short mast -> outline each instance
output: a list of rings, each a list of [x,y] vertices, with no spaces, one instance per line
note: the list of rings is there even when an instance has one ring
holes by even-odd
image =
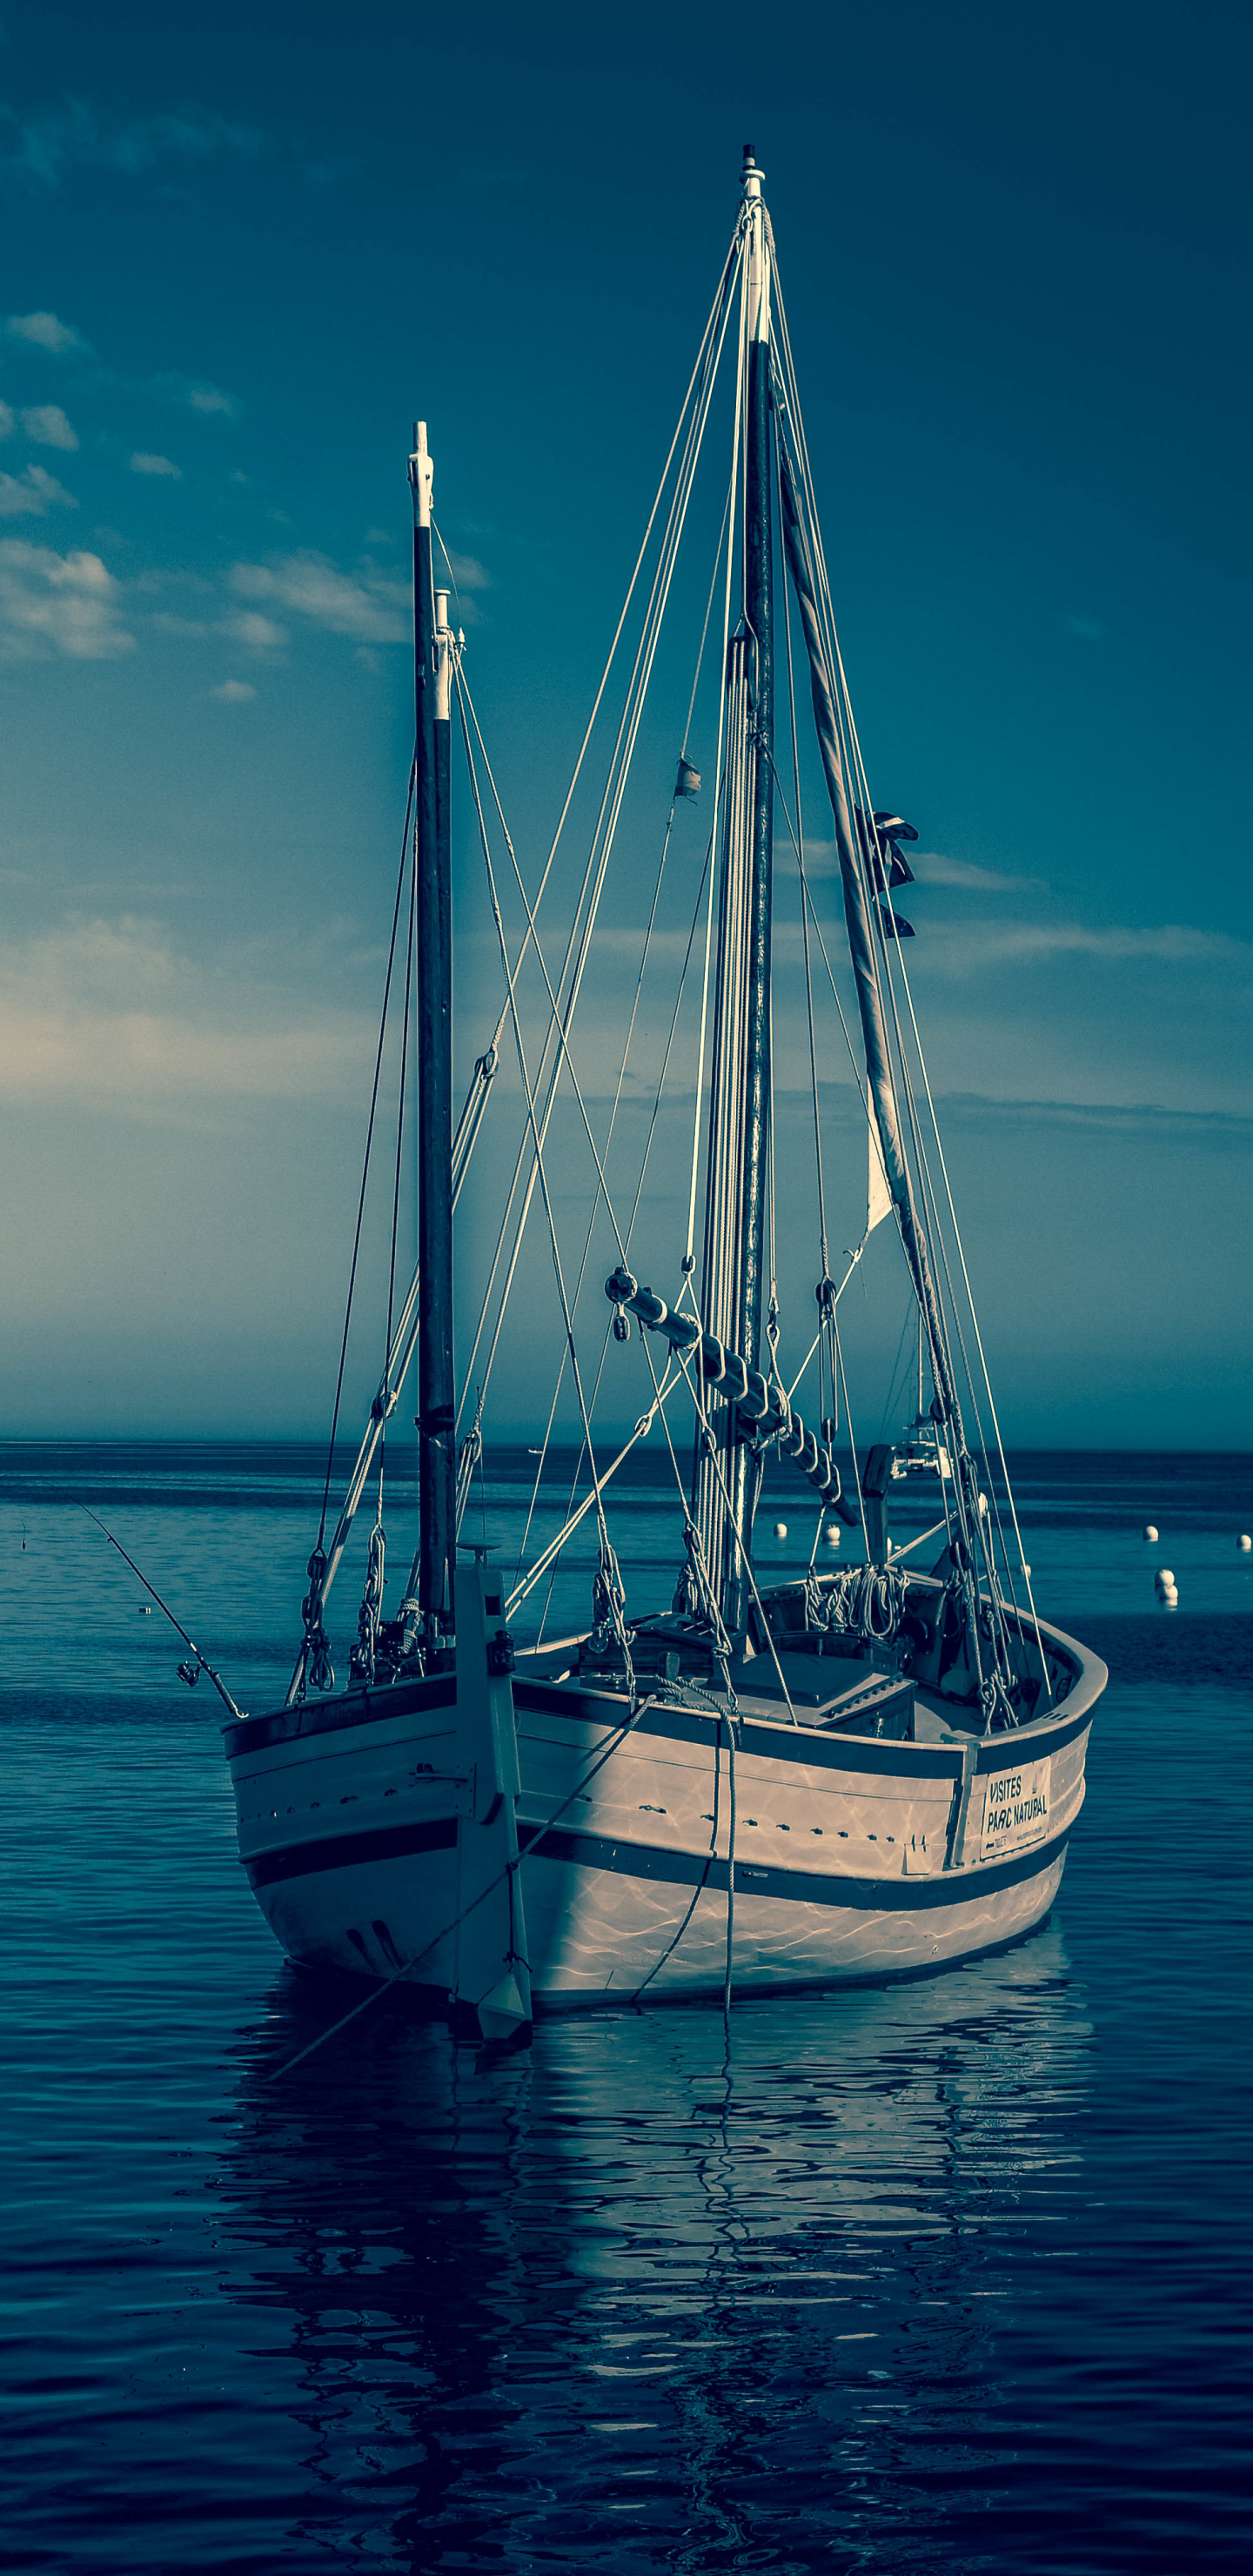
[[[431,519],[432,469],[424,423],[417,424],[409,471],[414,507],[415,755],[415,889],[419,1210],[418,1253],[421,1290],[418,1411],[420,1532],[417,1596],[423,1649],[434,1650],[451,1622],[451,1565],[455,1541],[455,1406],[452,1297],[451,894],[449,793],[451,642],[446,616],[447,594],[434,592]]]

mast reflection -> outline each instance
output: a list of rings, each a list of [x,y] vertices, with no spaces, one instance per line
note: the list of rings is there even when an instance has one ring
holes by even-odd
[[[1073,2196],[1092,2030],[1056,1928],[1016,1949],[931,1982],[735,2008],[728,2047],[721,2015],[702,2007],[543,2022],[527,2055],[480,2059],[390,2001],[278,2082],[273,2073],[335,2015],[324,1991],[280,1980],[265,2029],[248,2039],[222,2185],[226,2295],[258,2310],[292,2539],[388,2568],[529,2565],[572,2549],[626,2568],[702,2569],[746,2550],[801,2567],[834,2529],[891,2568],[906,2490],[929,2489],[928,2531],[949,2546],[1007,2440],[1000,2340],[1020,2325]]]

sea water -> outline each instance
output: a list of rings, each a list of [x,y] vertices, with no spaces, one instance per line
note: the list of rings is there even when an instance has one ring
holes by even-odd
[[[284,1695],[322,1487],[312,1449],[6,1443],[0,1451],[0,1751],[7,1864],[3,2080],[6,2379],[0,2561],[18,2571],[604,2570],[1023,2576],[1190,2576],[1249,2560],[1249,1820],[1253,1795],[1253,1566],[1235,1542],[1253,1523],[1253,1459],[1033,1456],[1014,1462],[1022,1535],[1040,1609],[1105,1654],[1112,1676],[1091,1740],[1088,1799],[1050,1923],[1006,1954],[914,1982],[715,2010],[696,2006],[546,2021],[528,2053],[484,2062],[390,1996],[289,2074],[285,2064],[343,2010],[343,1996],[284,1967],[238,1869],[216,1698],[175,1678],[183,1647],[78,1504],[98,1512],[254,1712]],[[669,1598],[679,1546],[673,1503],[650,1465],[616,1499],[612,1528],[634,1605]],[[535,1460],[522,1451],[488,1461],[474,1526],[511,1566],[524,1537]],[[816,1526],[782,1479],[762,1508],[764,1571],[803,1568]],[[587,1617],[588,1543],[528,1615],[554,1636]],[[400,1460],[387,1599],[398,1600],[412,1540],[411,1461]],[[574,1460],[549,1460],[527,1552],[559,1522]],[[354,1554],[328,1621],[342,1672],[361,1585]],[[911,1490],[895,1519],[905,1540],[936,1508]],[[1179,1609],[1158,1607],[1152,1575],[1165,1562],[1179,1581]]]

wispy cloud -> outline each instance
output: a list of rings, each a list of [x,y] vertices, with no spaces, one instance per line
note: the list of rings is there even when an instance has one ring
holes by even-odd
[[[41,310],[24,315],[9,315],[5,326],[8,335],[55,356],[90,355],[90,345],[76,327],[63,321],[53,313]]]
[[[204,382],[192,384],[188,387],[185,398],[189,408],[203,415],[217,415],[235,418],[239,408],[237,400],[216,386]]]
[[[917,953],[919,966],[925,960],[955,974],[974,972],[1005,961],[1046,961],[1067,956],[1086,957],[1109,963],[1223,964],[1248,969],[1253,966],[1253,945],[1232,935],[1187,924],[1126,925],[1020,921],[1003,923],[983,922],[932,926]]]
[[[242,703],[254,700],[257,693],[255,687],[249,683],[233,678],[229,678],[207,692],[210,698],[228,704]]]
[[[0,1093],[25,1097],[109,1099],[142,1112],[178,1115],[211,1101],[256,1096],[277,1099],[337,1096],[363,1074],[369,1044],[366,1020],[348,1012],[310,1012],[303,1002],[287,1007],[270,984],[261,1010],[254,980],[237,977],[206,992],[203,968],[179,952],[160,923],[126,915],[112,919],[77,918],[25,942],[8,937],[0,947]]]
[[[20,414],[22,428],[27,438],[34,443],[67,452],[76,452],[81,442],[61,406],[52,403],[25,407]]]
[[[994,1097],[951,1091],[938,1095],[942,1128],[1018,1125],[1033,1128],[1047,1127],[1099,1134],[1159,1136],[1164,1140],[1246,1150],[1253,1142],[1253,1117],[1221,1111],[1170,1108],[1153,1101],[1117,1102]]]
[[[909,849],[909,861],[921,885],[943,887],[985,894],[1034,889],[1043,882],[1034,877],[996,871],[947,854]],[[806,875],[817,878],[837,873],[838,853],[834,840],[816,839],[805,842]]]
[[[85,550],[65,555],[22,539],[0,540],[0,652],[10,659],[58,655],[77,660],[111,659],[134,649],[135,637],[121,626],[118,587],[100,557]]]
[[[921,884],[985,894],[1036,889],[1043,881],[1035,877],[997,871],[960,858],[940,853],[910,850],[909,860]]]
[[[491,575],[477,558],[450,550],[447,555],[447,563],[453,580],[459,589],[474,591],[491,588]]]
[[[167,371],[151,380],[152,390],[166,399],[203,417],[218,417],[232,421],[238,416],[240,408],[238,398],[209,381],[190,378],[176,371]]]
[[[254,652],[267,653],[284,646],[288,640],[288,629],[259,611],[243,611],[221,621],[217,631],[232,638]]]
[[[324,555],[309,551],[256,563],[236,563],[231,572],[231,586],[239,598],[270,602],[325,629],[365,644],[405,641],[408,631],[408,595],[404,585],[367,565],[351,575],[341,571]]]
[[[163,454],[149,451],[136,451],[131,454],[129,462],[130,471],[141,476],[182,480],[182,469],[175,463]]]
[[[107,169],[127,176],[142,176],[165,169],[205,167],[217,161],[254,159],[265,143],[263,135],[212,110],[198,108],[134,115],[102,108],[82,99],[70,99],[59,109],[39,115],[24,115],[8,104],[0,104],[0,175],[53,190],[73,168]]]
[[[30,464],[19,477],[0,472],[0,519],[22,516],[42,517],[55,507],[78,507],[74,497],[40,465]]]

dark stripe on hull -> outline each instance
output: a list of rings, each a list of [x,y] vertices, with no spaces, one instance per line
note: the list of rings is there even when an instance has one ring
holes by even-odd
[[[385,1828],[311,1841],[243,1860],[245,1869],[253,1889],[324,1871],[456,1848],[457,1824],[454,1818],[402,1827]]]
[[[1051,1840],[1001,1862],[922,1877],[885,1879],[826,1876],[736,1861],[736,1894],[865,1911],[896,1912],[967,1902],[977,1896],[996,1894],[1042,1871],[1065,1850],[1069,1829]],[[725,1892],[728,1882],[728,1862],[689,1853],[623,1843],[588,1834],[552,1829],[537,1840],[539,1829],[519,1827],[519,1849],[540,1858],[688,1888],[701,1884]],[[254,1889],[299,1876],[456,1848],[457,1823],[450,1819],[328,1838],[257,1856],[244,1864]]]
[[[455,1675],[441,1672],[428,1678],[305,1701],[266,1715],[230,1723],[223,1728],[224,1747],[228,1760],[258,1749],[340,1730],[349,1730],[386,1719],[455,1706]]]

